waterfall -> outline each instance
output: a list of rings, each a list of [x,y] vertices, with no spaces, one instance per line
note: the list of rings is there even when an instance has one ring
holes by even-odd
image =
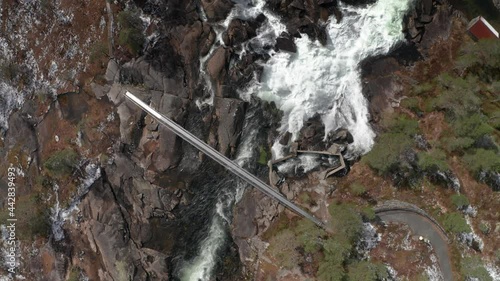
[[[353,7],[340,3],[339,6],[344,16],[340,23],[328,22],[327,29],[329,39],[326,46],[322,46],[319,42],[310,40],[307,35],[301,34],[302,38],[296,38],[297,53],[278,52],[265,64],[261,81],[251,88],[252,92],[264,100],[274,101],[284,114],[280,130],[284,132],[289,131],[296,138],[305,121],[316,114],[320,115],[325,126],[325,133],[343,127],[348,129],[354,137],[354,142],[350,147],[351,153],[360,154],[368,152],[373,145],[375,135],[370,126],[367,102],[362,93],[359,64],[365,58],[388,53],[393,46],[404,39],[402,28],[403,17],[410,5],[410,0],[380,0],[374,4],[363,7]]]
[[[246,90],[240,93],[242,99],[249,100],[253,94],[267,101],[274,101],[284,114],[280,130],[283,132],[290,131],[296,139],[304,122],[316,114],[320,115],[325,125],[326,133],[341,127],[347,128],[355,138],[350,153],[359,154],[368,152],[372,146],[375,135],[369,124],[367,102],[363,96],[358,64],[365,58],[389,52],[392,47],[403,39],[402,24],[404,13],[408,10],[411,0],[380,0],[374,4],[362,7],[351,7],[342,3],[338,4],[345,18],[339,23],[329,22],[327,28],[329,39],[327,45],[323,47],[318,41],[312,41],[304,34],[295,40],[297,47],[297,53],[278,52],[257,47],[273,45],[276,39],[286,28],[277,16],[264,8],[266,1],[258,0],[253,2],[238,0],[225,22],[216,25],[217,40],[209,54],[201,59],[201,72],[211,93],[211,97],[204,101],[200,101],[198,105],[209,104],[213,101],[213,93],[211,83],[205,73],[204,68],[216,45],[222,44],[221,35],[234,17],[245,20],[255,18],[260,14],[264,14],[268,20],[257,30],[257,36],[242,44],[244,53],[249,43],[255,52],[268,52],[271,57],[264,65],[264,71],[260,81],[256,81]],[[226,191],[218,199],[207,236],[200,243],[197,256],[188,261],[184,261],[178,277],[183,281],[210,280],[218,258],[219,251],[226,241],[231,217],[232,207],[240,198],[245,184],[238,183],[236,187]],[[247,114],[241,142],[235,162],[244,167],[250,165],[254,156],[259,126],[249,113]],[[306,161],[308,167],[313,164]],[[273,148],[280,146],[277,142]]]

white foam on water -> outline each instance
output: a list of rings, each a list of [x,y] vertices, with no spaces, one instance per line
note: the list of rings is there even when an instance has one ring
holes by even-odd
[[[200,243],[199,250],[199,254],[192,261],[185,261],[180,271],[180,277],[181,281],[187,281],[210,280],[212,273],[217,261],[219,251],[226,241],[227,236],[226,231],[227,227],[231,222],[227,212],[232,212],[232,206],[242,198],[244,189],[248,185],[238,180],[235,190],[228,190],[223,196],[219,196],[218,202],[216,204],[216,211],[212,219],[210,229],[207,237]],[[256,150],[254,146],[255,145],[258,131],[253,129],[238,148],[237,156],[234,162],[243,167],[249,160],[253,158]]]
[[[296,139],[305,121],[319,113],[325,125],[326,133],[342,127],[348,128],[354,138],[354,142],[350,147],[351,153],[362,154],[368,152],[373,145],[375,135],[369,124],[369,114],[366,100],[363,95],[360,77],[359,62],[368,57],[388,53],[393,46],[404,39],[402,23],[405,12],[409,9],[411,0],[380,0],[374,4],[363,7],[350,7],[341,3],[339,6],[344,16],[340,23],[335,23],[333,18],[326,27],[329,39],[327,45],[323,46],[317,41],[312,42],[306,35],[295,39],[298,53],[278,52],[264,65],[264,70],[261,80],[252,90],[254,94],[267,101],[274,101],[284,113],[280,132],[290,131]]]

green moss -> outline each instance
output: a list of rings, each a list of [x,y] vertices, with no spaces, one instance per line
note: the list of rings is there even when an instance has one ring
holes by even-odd
[[[376,216],[374,209],[368,206],[361,208],[361,214],[364,219],[368,221],[372,221],[375,220]]]
[[[77,267],[72,267],[68,278],[67,281],[79,281],[80,272],[81,270]]]
[[[278,261],[280,265],[288,269],[295,267],[298,263],[299,257],[298,253],[296,249],[300,246],[299,242],[296,236],[292,230],[288,229],[284,229],[283,231],[279,232],[276,236],[272,237],[269,241],[270,245],[268,249],[269,253]]]
[[[122,11],[118,14],[118,22],[121,27],[118,40],[119,44],[127,47],[133,55],[137,55],[142,48],[145,41],[145,37],[142,31],[142,22],[137,11],[126,10]]]
[[[268,158],[268,154],[264,146],[260,146],[259,149],[259,158],[258,163],[262,165],[267,165],[269,159]]]
[[[470,204],[468,198],[465,196],[461,194],[455,194],[451,196],[451,200],[454,205],[458,208],[462,208],[469,205]]]
[[[371,281],[384,280],[389,277],[386,267],[382,264],[369,262],[370,261],[362,261],[358,262],[354,262],[348,266],[348,281]]]
[[[74,150],[70,148],[65,149],[54,153],[46,160],[44,164],[44,168],[48,170],[52,175],[56,176],[60,176],[65,175],[71,173],[76,166],[79,160],[79,156]]]
[[[422,111],[420,107],[420,103],[418,98],[414,97],[410,97],[410,98],[403,99],[401,102],[401,106],[402,106],[409,109],[410,110],[415,113],[418,113]]]

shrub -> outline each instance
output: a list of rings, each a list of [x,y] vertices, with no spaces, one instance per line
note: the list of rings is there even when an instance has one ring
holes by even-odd
[[[318,280],[325,281],[340,281],[344,280],[345,276],[345,271],[342,265],[333,265],[327,262],[321,262],[319,265],[318,273],[317,274]]]
[[[456,138],[443,138],[442,141],[443,147],[449,152],[462,152],[467,149],[471,147],[474,143],[474,139],[466,137],[458,137]]]
[[[493,281],[492,277],[490,276],[488,272],[484,267],[480,258],[473,256],[469,256],[471,257],[466,257],[462,259],[461,264],[461,269],[460,269],[462,276],[466,277],[467,280],[472,279],[484,281]]]
[[[476,95],[479,90],[476,79],[470,77],[466,79],[458,77],[454,77],[447,73],[442,74],[436,79],[440,86],[438,89],[439,95],[430,102],[433,109],[441,110],[445,110],[450,117],[460,116],[464,116],[470,113],[476,112],[481,104],[481,99]]]
[[[461,54],[456,62],[456,67],[461,70],[466,70],[478,76],[482,80],[488,82],[500,80],[500,43],[498,40],[484,39],[474,43],[472,42],[464,45],[464,46],[461,50]]]
[[[446,161],[446,155],[442,150],[438,149],[434,149],[428,152],[422,152],[418,154],[418,165],[422,170],[427,171],[444,171],[449,170],[449,167]]]
[[[423,83],[414,87],[412,91],[415,95],[420,95],[424,94],[424,95],[429,93],[429,92],[433,91],[435,86],[433,84],[429,83]]]
[[[18,78],[21,72],[21,69],[19,65],[15,63],[11,62],[6,62],[1,64],[0,65],[0,78],[2,78],[6,80],[13,81],[17,78]]]
[[[452,126],[456,135],[460,137],[464,137],[476,140],[481,137],[489,134],[493,132],[494,128],[487,124],[487,119],[483,114],[474,114],[457,118],[452,122]]]
[[[386,122],[391,133],[401,133],[407,136],[412,136],[418,133],[419,132],[419,128],[418,121],[413,119],[408,118],[404,116],[400,116]]]
[[[71,173],[76,166],[79,160],[79,156],[74,150],[70,148],[65,149],[54,153],[45,161],[44,166],[50,173],[56,176],[60,176]]]
[[[464,207],[469,205],[470,204],[468,198],[465,196],[461,194],[455,194],[451,196],[451,200],[454,205],[459,209],[463,208]]]
[[[456,234],[463,233],[467,233],[471,232],[471,229],[461,214],[456,212],[446,214],[443,221],[443,227],[448,231]]]
[[[293,229],[299,241],[305,252],[309,253],[313,253],[318,251],[321,247],[322,242],[322,238],[326,233],[320,228],[310,221],[305,219],[301,219],[298,223],[298,225]]]
[[[127,47],[133,55],[137,55],[141,49],[145,41],[145,38],[142,31],[142,22],[137,12],[129,10],[121,11],[118,15],[118,23],[120,24],[121,28],[119,35],[119,44]]]
[[[350,185],[350,189],[352,193],[356,196],[360,196],[364,194],[366,192],[366,188],[361,184],[357,183],[354,183]]]
[[[361,217],[353,206],[348,204],[338,204],[332,203],[329,207],[329,211],[332,217],[331,222],[332,229],[333,229],[337,232],[335,233],[340,235],[346,239],[351,243],[355,242],[359,236],[362,230],[362,221]]]
[[[376,216],[374,209],[368,206],[367,207],[363,207],[361,210],[361,214],[363,218],[367,221],[371,221],[375,220]]]
[[[364,156],[364,161],[373,169],[377,171],[381,175],[385,175],[396,168],[399,164],[400,160],[400,156],[405,150],[410,148],[413,144],[413,140],[408,136],[404,134],[400,133],[386,133],[379,136],[378,141],[370,152]]]
[[[109,56],[108,52],[109,50],[107,44],[104,42],[98,42],[92,46],[90,52],[89,61],[92,63],[99,61],[103,58],[105,58]]]
[[[464,155],[463,159],[467,165],[469,170],[474,174],[478,180],[481,172],[500,172],[500,159],[499,154],[491,150],[477,149],[472,153]]]
[[[482,222],[479,224],[479,228],[482,233],[486,235],[490,233],[491,227],[488,222]]]
[[[72,267],[70,273],[69,278],[68,276],[68,281],[77,281],[79,280],[80,270],[78,267]]]
[[[419,99],[415,97],[411,97],[402,100],[401,103],[402,106],[416,113],[421,112],[420,106],[419,103]]]

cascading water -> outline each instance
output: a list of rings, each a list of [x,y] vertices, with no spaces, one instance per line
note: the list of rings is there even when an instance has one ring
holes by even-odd
[[[209,280],[212,274],[213,269],[217,263],[219,253],[221,248],[226,241],[229,226],[231,222],[233,205],[240,200],[246,184],[238,179],[235,187],[221,190],[217,197],[217,201],[215,210],[207,236],[199,245],[198,256],[189,261],[185,261],[181,269],[178,277],[183,281],[188,281]],[[253,111],[246,114],[242,136],[243,140],[237,151],[237,156],[234,161],[240,166],[252,170],[253,166],[250,160],[256,158],[256,146],[260,123],[260,118],[254,118]],[[234,178],[231,174],[229,177]]]
[[[339,7],[344,17],[340,23],[330,22],[327,27],[329,39],[327,45],[323,46],[317,41],[311,42],[306,35],[296,39],[297,53],[293,54],[284,52],[277,53],[265,64],[261,81],[251,91],[264,100],[274,101],[284,114],[280,130],[284,132],[289,131],[296,138],[305,121],[316,114],[320,115],[325,125],[325,133],[343,127],[347,128],[354,137],[354,142],[350,147],[350,152],[358,155],[368,152],[372,146],[375,135],[369,124],[369,115],[366,101],[362,93],[359,64],[365,58],[387,53],[392,47],[403,39],[402,26],[403,17],[409,7],[411,0],[380,0],[374,4],[364,7],[353,7],[340,3]]]
[[[330,22],[327,28],[329,40],[325,47],[318,42],[311,42],[306,35],[296,39],[297,53],[276,52],[272,50],[266,50],[265,46],[272,46],[279,34],[287,30],[278,17],[265,9],[265,1],[259,0],[253,2],[240,0],[235,5],[227,19],[216,28],[217,36],[216,45],[222,44],[221,35],[234,17],[245,20],[254,19],[260,14],[264,14],[268,20],[257,30],[257,36],[242,45],[244,53],[250,44],[255,52],[266,52],[272,57],[264,65],[264,70],[260,82],[256,82],[240,95],[247,101],[254,94],[266,101],[274,101],[284,114],[280,131],[284,132],[289,131],[296,138],[305,121],[317,114],[321,116],[327,133],[338,128],[345,127],[353,134],[354,142],[350,148],[350,152],[358,155],[368,152],[373,144],[374,134],[369,124],[367,102],[363,96],[358,64],[365,58],[386,53],[396,44],[403,39],[402,24],[404,13],[408,10],[412,0],[380,0],[374,4],[362,7],[351,7],[342,3],[338,4],[344,16],[341,23]],[[182,263],[178,276],[183,281],[209,280],[217,262],[219,250],[226,241],[233,203],[238,201],[244,185],[238,182],[237,187],[225,191],[218,199],[207,237],[200,242],[198,256]],[[259,125],[247,115],[236,162],[243,167],[250,165],[254,149]],[[209,79],[205,76],[205,80],[211,92],[211,97],[200,104],[211,104],[213,93]],[[202,69],[213,51],[201,59]],[[275,148],[280,146],[276,143]]]

